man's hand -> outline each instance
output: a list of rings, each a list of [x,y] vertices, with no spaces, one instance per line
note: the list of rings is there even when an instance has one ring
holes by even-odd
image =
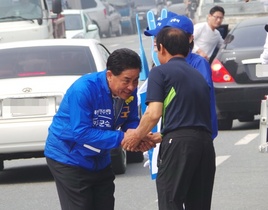
[[[161,143],[162,139],[161,133],[159,132],[153,133],[151,132],[146,136],[147,140],[148,140],[154,143],[154,144]]]
[[[162,140],[161,134],[159,132],[155,133],[150,132],[150,133],[146,135],[142,140],[135,129],[128,129],[126,133],[125,131],[125,135],[123,141],[122,140],[121,145],[125,150],[129,151],[133,151],[137,152],[138,151],[143,151],[141,152],[147,151],[152,148],[156,146],[156,144],[161,142]]]
[[[121,145],[125,150],[130,151],[137,151],[136,148],[140,143],[142,139],[141,138],[138,134],[136,130],[137,129],[128,129],[125,133],[123,141],[122,140]]]
[[[161,142],[162,140],[161,134],[159,132],[155,133],[150,132],[145,138],[143,138],[139,145],[138,145],[136,149],[139,151],[145,152],[154,147],[156,147],[156,144]]]

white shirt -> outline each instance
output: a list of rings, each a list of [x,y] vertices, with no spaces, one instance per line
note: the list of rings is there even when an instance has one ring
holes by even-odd
[[[210,58],[215,48],[215,47],[219,47],[223,44],[224,40],[223,40],[221,35],[219,31],[216,29],[213,31],[206,21],[202,23],[198,23],[194,25],[194,47],[192,51],[192,52],[196,53],[197,50],[200,49],[205,52],[208,56]]]
[[[262,64],[268,64],[268,32],[266,36],[266,41],[265,41],[263,53],[260,55],[260,57]]]

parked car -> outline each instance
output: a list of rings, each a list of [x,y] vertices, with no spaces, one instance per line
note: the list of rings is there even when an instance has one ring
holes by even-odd
[[[107,17],[109,21],[109,29],[107,34],[106,32],[106,37],[111,37],[114,33],[117,36],[121,36],[122,34],[121,16],[121,15],[112,5],[107,2],[103,2],[103,3],[106,8],[107,13]]]
[[[239,23],[230,31],[226,37],[224,46],[219,50],[211,65],[212,71],[212,77],[215,87],[216,105],[218,120],[218,125],[220,130],[228,130],[232,128],[233,119],[237,119],[242,122],[254,120],[254,116],[260,114],[260,102],[267,93],[268,87],[268,77],[258,77],[256,73],[256,64],[260,62],[260,55],[262,52],[266,37],[266,32],[263,28],[268,21],[268,16],[266,17],[245,20]]]
[[[112,10],[109,6],[102,4],[104,3],[100,0],[65,0],[65,2],[63,6],[64,9],[75,9],[84,10],[85,13],[92,19],[93,23],[97,25],[100,31],[100,33],[101,37],[105,36],[107,37],[111,36],[112,33],[120,34],[121,18],[120,14],[115,10]]]
[[[113,6],[119,12],[121,16],[121,20],[122,32],[128,34],[132,34],[136,33],[136,18],[135,1],[133,0],[103,0],[103,2],[107,2]]]
[[[154,15],[155,15],[155,19],[157,19],[159,18],[161,14],[161,10],[167,6],[165,0],[145,0],[147,1],[141,0],[136,0],[135,3],[135,8],[137,15],[138,13],[141,28],[145,28],[148,26],[147,21],[147,13],[149,10],[153,11]]]
[[[4,170],[4,160],[8,160],[22,158],[43,157],[44,147],[49,125],[51,124],[52,118],[57,111],[64,95],[69,86],[78,78],[84,74],[104,70],[106,67],[106,62],[110,52],[98,40],[92,39],[51,39],[47,40],[41,40],[9,43],[0,45],[0,131],[1,135],[0,142],[0,170]],[[115,173],[124,173],[125,169],[126,155],[125,151],[120,147],[112,153],[113,164]],[[137,156],[134,159],[139,161],[143,153],[132,153]],[[115,171],[118,167],[121,171]],[[122,155],[125,157],[118,160]]]
[[[186,5],[184,0],[168,0],[167,3],[167,10],[178,14],[181,15],[187,15],[187,5]]]
[[[66,38],[83,38],[87,39],[90,38],[100,40],[99,29],[97,25],[93,23],[89,16],[85,14],[83,10],[65,10],[61,13],[64,15],[65,21],[65,30]]]

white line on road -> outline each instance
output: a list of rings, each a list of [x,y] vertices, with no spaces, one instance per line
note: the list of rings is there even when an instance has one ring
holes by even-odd
[[[216,159],[216,166],[218,166],[228,159],[230,156],[231,155],[227,156],[229,155],[225,156],[217,156]]]
[[[244,145],[249,143],[259,135],[259,133],[255,133],[253,134],[249,134],[244,137],[234,144],[237,145]]]
[[[108,46],[112,47],[116,47],[120,45],[118,44],[112,44]]]

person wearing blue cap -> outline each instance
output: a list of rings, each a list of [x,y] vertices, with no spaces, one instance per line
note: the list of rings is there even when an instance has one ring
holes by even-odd
[[[203,76],[207,82],[207,83],[210,88],[210,106],[211,111],[212,133],[212,139],[215,139],[218,134],[218,129],[216,109],[215,100],[215,95],[213,82],[212,80],[211,69],[210,65],[206,59],[199,55],[194,53],[192,53],[192,51],[194,44],[194,39],[193,35],[194,31],[194,27],[192,22],[188,17],[181,15],[176,15],[178,14],[172,12],[168,12],[167,18],[165,18],[162,20],[158,21],[156,28],[152,30],[147,29],[149,30],[144,31],[145,36],[152,36],[156,37],[156,36],[161,29],[165,27],[172,27],[183,30],[188,35],[190,44],[190,51],[186,58],[187,63],[188,63],[203,75]]]
[[[210,210],[215,171],[215,152],[211,135],[210,104],[210,89],[202,75],[186,62],[185,58],[188,54],[190,45],[188,35],[182,30],[172,27],[163,27],[157,35],[156,40],[157,53],[160,65],[152,68],[149,74],[146,100],[147,108],[144,114],[141,118],[139,125],[136,129],[128,129],[121,144],[124,149],[130,149],[135,150],[144,137],[157,123],[162,116],[161,129],[162,141],[160,145],[158,159],[158,174],[156,180],[159,210],[182,210],[185,206],[185,210]]]
[[[192,21],[187,17],[185,16],[177,15],[176,13],[168,12],[167,18],[166,18],[162,20],[158,21],[156,28],[153,30],[148,30],[148,29],[143,33],[147,36],[152,36],[156,37],[160,30],[165,27],[171,27],[183,30],[187,35],[189,37],[190,47],[190,51],[186,58],[185,58],[188,64],[189,64],[202,74],[201,75],[205,78],[205,79],[210,89],[210,109],[211,119],[212,131],[211,135],[212,139],[215,139],[218,133],[218,129],[216,109],[215,102],[215,96],[213,83],[211,75],[211,70],[210,65],[206,59],[199,55],[194,53],[192,53],[192,51],[194,44],[194,39],[193,35],[194,29]],[[212,192],[212,188],[210,188],[211,185],[207,188],[211,190],[210,195],[211,197]]]

